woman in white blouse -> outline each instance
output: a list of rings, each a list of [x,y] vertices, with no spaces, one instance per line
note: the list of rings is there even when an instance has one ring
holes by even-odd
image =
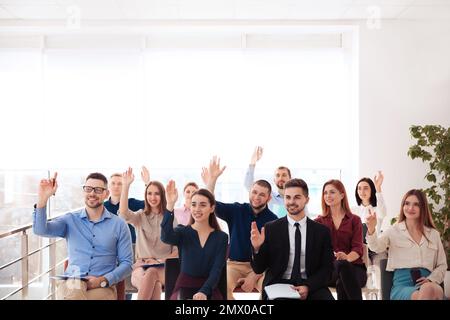
[[[355,196],[358,206],[352,208],[352,213],[358,215],[364,223],[370,210],[375,211],[377,214],[378,219],[377,222],[377,232],[380,233],[383,220],[386,215],[386,208],[384,199],[382,193],[381,188],[384,178],[384,177],[381,171],[378,171],[378,174],[374,177],[374,181],[367,177],[360,179],[357,184],[355,192]],[[365,226],[363,226],[364,234],[364,239],[367,230]]]
[[[377,219],[375,212],[370,212],[366,220],[368,229],[366,238],[370,249],[378,253],[388,250],[388,256],[387,271],[394,271],[393,284],[391,291],[391,300],[432,300],[443,299],[443,290],[439,285],[444,279],[447,268],[446,257],[439,233],[434,226],[426,197],[422,191],[414,189],[407,192],[403,198],[401,205],[401,211],[396,224],[389,227],[379,236],[376,231]]]

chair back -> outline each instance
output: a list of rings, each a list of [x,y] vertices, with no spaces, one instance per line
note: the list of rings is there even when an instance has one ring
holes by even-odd
[[[388,259],[381,259],[380,262],[380,266],[381,286],[381,292],[382,300],[390,300],[390,294],[393,282],[393,272],[387,271],[386,272],[387,263]]]

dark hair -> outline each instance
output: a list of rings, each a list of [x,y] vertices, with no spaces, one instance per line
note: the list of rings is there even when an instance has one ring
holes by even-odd
[[[190,186],[192,186],[196,188],[197,189],[199,189],[198,185],[194,182],[188,182],[184,187],[183,192]]]
[[[145,205],[144,209],[144,213],[148,215],[149,214],[151,213],[151,207],[147,199],[147,194],[148,188],[152,185],[156,186],[160,194],[160,198],[161,198],[159,207],[159,211],[158,214],[163,214],[164,210],[167,206],[167,202],[165,193],[165,189],[162,183],[157,181],[150,181],[146,187],[144,197]]]
[[[331,212],[331,208],[325,203],[324,196],[324,191],[326,186],[330,184],[334,186],[340,193],[344,194],[344,196],[342,200],[341,201],[341,207],[344,211],[346,214],[351,212],[350,205],[349,207],[348,199],[345,188],[343,184],[340,180],[334,179],[327,181],[324,185],[322,191],[322,216],[326,216]]]
[[[101,180],[107,187],[108,183],[107,178],[102,174],[97,172],[93,173],[91,173],[86,177],[85,182],[90,179],[92,179]]]
[[[206,189],[199,189],[192,194],[192,199],[195,195],[199,195],[203,196],[207,198],[210,205],[211,206],[215,206],[216,203],[214,195],[208,190]],[[208,222],[209,222],[210,227],[217,231],[221,231],[221,229],[216,217],[214,210],[209,216]],[[193,225],[194,221],[192,214],[191,214],[188,225]]]
[[[304,196],[307,197],[309,196],[309,192],[307,184],[303,179],[294,178],[286,182],[284,187],[285,189],[297,187],[302,189],[303,191]]]
[[[408,197],[413,195],[417,197],[419,201],[420,215],[419,229],[424,237],[429,241],[424,232],[424,226],[431,228],[436,229],[432,218],[431,213],[427,199],[425,195],[421,190],[415,189],[410,189],[404,196],[401,203],[400,214],[399,212],[398,222],[402,222],[406,219],[403,208]]]
[[[255,185],[255,184],[257,185],[268,189],[269,193],[269,195],[271,194],[272,190],[271,184],[268,181],[261,179],[256,181],[252,184]]]
[[[290,169],[284,166],[280,166],[275,170],[287,170],[289,177],[290,179],[291,177],[291,173]]]
[[[365,177],[361,179],[357,183],[355,191],[355,195],[358,206],[361,205],[362,201],[358,193],[358,187],[361,182],[365,182],[368,183],[371,191],[370,199],[369,200],[372,207],[376,207],[377,206],[376,189],[374,183],[371,178]]]

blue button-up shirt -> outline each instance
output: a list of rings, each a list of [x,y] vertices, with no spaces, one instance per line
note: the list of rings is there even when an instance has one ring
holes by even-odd
[[[130,274],[132,270],[133,255],[130,231],[125,221],[104,209],[100,219],[94,222],[89,220],[86,210],[82,209],[74,212],[68,213],[51,221],[47,221],[46,208],[36,208],[33,214],[33,230],[35,234],[47,237],[61,237],[66,239],[69,261],[69,265],[65,272],[66,275],[73,276],[83,276],[90,275],[98,277],[103,276],[107,279],[109,284],[112,285],[120,281]]]

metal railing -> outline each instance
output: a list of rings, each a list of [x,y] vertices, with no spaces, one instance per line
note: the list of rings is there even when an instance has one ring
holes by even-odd
[[[21,251],[21,256],[6,263],[0,267],[0,271],[19,262],[21,263],[21,286],[11,292],[0,298],[0,300],[5,300],[20,292],[22,293],[22,298],[27,298],[28,294],[28,287],[42,277],[48,274],[51,276],[55,275],[55,272],[58,267],[63,264],[66,258],[56,262],[56,245],[64,239],[50,239],[48,244],[41,246],[37,249],[29,251],[29,235],[27,232],[32,228],[32,224],[27,224],[0,234],[0,239],[16,235],[20,235]],[[49,248],[49,268],[42,272],[32,279],[30,281],[28,272],[29,264],[29,260],[30,256],[40,253],[47,248]],[[51,293],[45,298],[48,299],[54,295],[55,288],[55,284],[53,280],[51,283]],[[50,221],[66,213],[63,213],[59,215],[48,219]]]

